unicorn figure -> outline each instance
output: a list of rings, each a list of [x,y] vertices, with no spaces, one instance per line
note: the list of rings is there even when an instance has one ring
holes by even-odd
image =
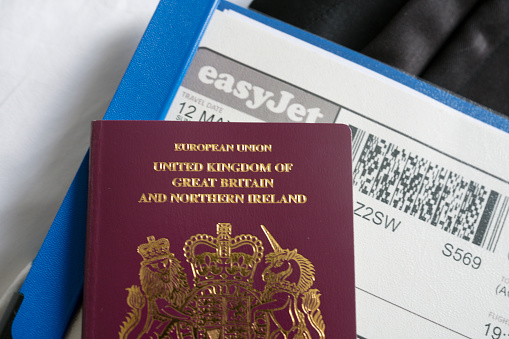
[[[266,267],[262,275],[263,280],[266,284],[261,296],[262,303],[252,308],[253,327],[256,333],[263,334],[263,338],[272,339],[298,339],[325,338],[325,325],[319,308],[320,304],[320,292],[316,289],[311,289],[314,281],[315,270],[311,262],[295,250],[283,249],[262,224],[263,230],[274,251],[265,256]],[[312,336],[309,325],[314,329]]]

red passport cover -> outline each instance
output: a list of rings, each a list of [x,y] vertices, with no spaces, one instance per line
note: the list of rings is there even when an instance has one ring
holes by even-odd
[[[351,151],[351,134],[348,126],[333,124],[209,123],[203,122],[134,121],[95,121],[92,126],[91,152],[83,329],[84,338],[340,338],[355,338],[355,303]]]

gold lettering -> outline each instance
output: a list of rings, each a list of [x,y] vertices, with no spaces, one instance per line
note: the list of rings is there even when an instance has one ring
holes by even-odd
[[[147,195],[143,193],[139,200],[138,199],[138,203],[153,203],[151,202],[159,203],[163,203],[167,201],[167,195],[163,193],[148,193]]]
[[[272,145],[268,144],[237,144],[237,151],[240,152],[272,152]]]
[[[181,187],[182,185],[182,178],[174,178],[172,181],[172,185],[175,187]]]
[[[234,150],[234,145],[232,144],[227,144],[226,146],[222,144],[220,148],[220,151],[223,152],[233,152]]]
[[[261,199],[261,195],[259,194],[249,194],[248,197],[248,203],[262,203]]]
[[[244,194],[188,194],[186,193],[182,194],[170,193],[170,202],[173,203],[227,203],[244,203]]]
[[[172,179],[172,185],[175,187],[215,187],[215,184],[217,180],[217,178],[176,178]]]
[[[298,199],[300,198],[296,195],[290,195],[288,196],[289,200],[289,203],[299,203]]]
[[[210,151],[217,152],[234,152],[234,144],[204,144],[182,143],[174,143],[174,151],[193,151],[206,152]]]
[[[203,164],[194,162],[154,162],[154,170],[157,171],[179,171],[198,172],[202,171],[204,167]]]
[[[274,186],[273,179],[267,178],[256,179],[242,178],[220,178],[220,187],[241,188],[273,188]]]
[[[274,204],[282,204],[280,203],[289,204],[293,203],[296,204],[303,204],[307,202],[307,197],[302,194],[284,194],[277,198],[275,194],[248,194],[248,203],[254,203],[265,204],[269,203]]]
[[[225,178],[221,178],[220,181],[220,186],[223,187],[230,187],[229,184],[229,179]]]
[[[246,163],[207,163],[207,171],[210,172],[271,172],[271,163],[263,164],[265,163],[250,163],[252,164]]]
[[[263,194],[262,197],[263,203],[274,203],[275,201],[275,195],[273,194]]]
[[[288,203],[288,201],[285,195],[282,195],[281,200],[280,198],[279,203]]]
[[[217,178],[206,178],[204,181],[204,185],[203,183],[202,187],[215,187],[215,183],[217,182]]]
[[[227,187],[239,187],[239,185],[237,183],[238,179],[239,180],[241,179],[230,178]]]
[[[293,163],[279,163],[275,165],[275,170],[278,172],[290,172],[293,166]]]

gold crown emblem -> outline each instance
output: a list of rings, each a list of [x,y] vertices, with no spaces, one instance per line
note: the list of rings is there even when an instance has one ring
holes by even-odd
[[[170,245],[169,241],[165,238],[163,238],[156,240],[154,236],[147,237],[148,243],[146,243],[139,245],[137,250],[139,254],[143,257],[144,261],[151,261],[159,258],[163,256],[168,256],[170,253]]]
[[[252,283],[254,273],[257,265],[263,257],[264,248],[262,243],[256,236],[244,234],[233,237],[231,237],[232,227],[230,223],[218,223],[216,228],[217,232],[217,237],[204,234],[198,234],[193,236],[185,242],[184,251],[184,255],[191,266],[194,277],[195,284],[199,285],[209,283],[212,281],[223,280],[243,281],[248,283]]]
[[[183,250],[194,276],[194,286],[190,287],[185,269],[169,250],[169,242],[165,237],[157,240],[152,236],[147,238],[148,243],[138,245],[138,252],[144,259],[139,273],[141,286],[134,285],[130,287],[127,302],[131,309],[121,327],[119,334],[121,339],[136,338],[155,333],[158,338],[273,338],[292,333],[295,338],[325,338],[325,326],[320,309],[320,294],[318,289],[312,288],[315,278],[314,265],[295,250],[283,249],[265,227],[261,225],[273,251],[264,256],[262,242],[254,235],[244,234],[232,237],[232,226],[228,223],[218,223],[216,236],[197,233],[185,242]],[[257,266],[265,258],[261,276],[264,286],[252,283]],[[166,270],[155,272],[151,267],[160,259],[166,259],[156,264],[170,264]],[[147,313],[145,325],[140,323],[143,313]],[[292,323],[284,322],[289,315]],[[128,336],[134,330],[133,336]],[[312,335],[313,328],[316,336]]]

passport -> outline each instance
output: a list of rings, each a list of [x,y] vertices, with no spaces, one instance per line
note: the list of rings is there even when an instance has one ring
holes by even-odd
[[[83,338],[90,338],[327,338],[356,338],[353,229],[351,130],[346,125],[325,124],[231,123],[151,121],[94,121],[92,125],[84,295]]]

